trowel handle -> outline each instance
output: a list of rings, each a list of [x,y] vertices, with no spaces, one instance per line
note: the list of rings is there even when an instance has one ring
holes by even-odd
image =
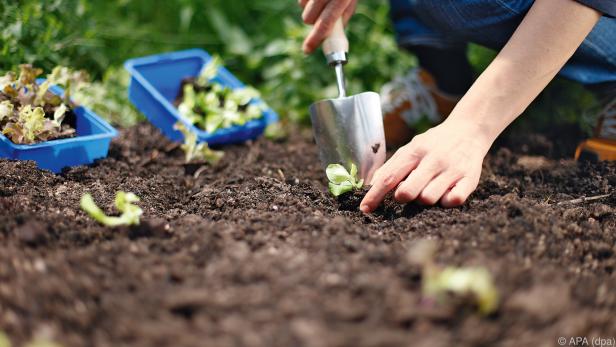
[[[322,45],[322,49],[327,59],[329,65],[344,64],[347,62],[347,55],[349,48],[349,44],[348,40],[344,31],[344,23],[342,17],[335,22],[335,23],[332,31],[328,38],[326,38]]]

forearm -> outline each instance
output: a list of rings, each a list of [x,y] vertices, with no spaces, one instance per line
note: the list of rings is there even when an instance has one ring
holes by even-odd
[[[477,80],[450,115],[448,121],[453,122],[462,121],[466,123],[473,122],[488,139],[493,140],[514,120],[521,114],[554,77],[584,40],[601,17],[599,12],[571,0],[537,0],[509,41],[490,65]]]

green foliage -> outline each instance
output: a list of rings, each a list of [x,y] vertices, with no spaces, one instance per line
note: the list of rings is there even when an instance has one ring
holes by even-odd
[[[137,111],[128,99],[127,91],[129,83],[129,76],[128,72],[121,68],[112,67],[106,70],[103,75],[102,80],[98,81],[92,81],[87,84],[87,88],[82,88],[72,97],[76,102],[89,108],[97,114],[111,123],[120,127],[131,127],[144,119],[143,115]]]
[[[80,201],[80,205],[83,210],[88,213],[90,217],[102,224],[109,227],[137,225],[140,223],[140,218],[143,213],[142,209],[133,203],[140,201],[140,199],[135,194],[121,191],[116,193],[115,202],[116,209],[122,213],[119,217],[112,217],[108,216],[98,207],[89,193],[83,195]]]
[[[307,57],[301,52],[301,42],[310,29],[301,22],[297,1],[279,0],[263,0],[243,1],[240,7],[237,1],[213,0],[181,0],[163,1],[141,0],[32,0],[0,1],[0,69],[9,70],[24,62],[36,64],[48,71],[56,65],[70,66],[77,69],[86,69],[96,80],[103,79],[102,88],[113,96],[97,97],[95,111],[116,124],[129,125],[140,119],[127,105],[125,83],[112,83],[123,62],[128,58],[169,51],[199,47],[221,56],[230,70],[246,83],[258,89],[267,103],[284,118],[308,124],[308,107],[312,102],[336,95],[334,71],[326,65],[320,52]],[[415,59],[399,50],[393,38],[386,1],[361,1],[347,29],[351,45],[349,64],[345,67],[349,92],[379,91],[383,84],[415,65]],[[592,96],[569,84],[558,82],[538,100],[521,122],[533,127],[536,123],[571,122],[586,124],[583,111],[593,104]],[[468,52],[476,71],[482,71],[496,54],[492,51],[472,44]],[[99,100],[115,100],[120,106],[105,107],[106,101]]]
[[[243,125],[252,120],[261,118],[266,107],[263,102],[254,100],[260,96],[254,88],[248,87],[232,89],[224,86],[214,80],[217,74],[220,62],[217,57],[204,66],[200,74],[195,80],[187,81],[183,84],[182,100],[178,107],[178,111],[185,119],[210,133],[222,128],[226,128],[236,125]]]
[[[328,187],[331,194],[337,197],[354,189],[361,189],[363,185],[363,180],[357,180],[357,166],[351,163],[350,172],[343,166],[339,164],[329,164],[326,169],[326,174],[329,181]]]
[[[198,47],[220,55],[228,68],[245,82],[260,90],[265,100],[282,116],[308,123],[308,107],[312,102],[336,95],[334,72],[326,64],[320,52],[306,58],[301,51],[301,42],[309,29],[301,22],[300,9],[296,1],[278,0],[263,0],[247,1],[238,6],[236,2],[219,0],[202,1],[192,0],[156,1],[154,6],[151,0],[55,0],[51,1],[23,0],[13,4],[0,6],[0,24],[2,39],[0,43],[0,68],[8,69],[24,62],[34,63],[48,70],[57,64],[79,69],[84,68],[97,79],[103,77],[109,66],[116,70],[127,58],[169,51]],[[347,31],[351,42],[350,62],[346,67],[349,91],[354,93],[370,90],[377,91],[384,82],[413,65],[415,60],[397,49],[389,23],[388,8],[385,2],[362,2]]]
[[[184,142],[181,147],[185,154],[185,162],[188,163],[195,161],[203,161],[211,165],[216,165],[224,156],[224,151],[216,151],[209,148],[208,144],[204,142],[200,143],[197,143],[197,135],[189,130],[183,123],[179,122],[174,125],[174,128],[182,133],[184,137]]]

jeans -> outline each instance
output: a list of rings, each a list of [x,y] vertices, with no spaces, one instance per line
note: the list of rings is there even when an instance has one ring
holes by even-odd
[[[499,51],[505,45],[535,0],[445,0],[441,1],[423,0],[391,0],[391,13],[399,44],[403,46],[427,46],[444,49],[465,47],[470,41]],[[611,85],[616,82],[616,19],[603,17],[575,53],[559,73],[563,77],[588,85],[604,83]]]

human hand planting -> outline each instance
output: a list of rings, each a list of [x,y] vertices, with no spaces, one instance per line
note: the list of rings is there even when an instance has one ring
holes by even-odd
[[[494,139],[492,136],[483,133],[482,129],[471,122],[449,120],[417,136],[408,144],[400,149],[376,172],[372,181],[372,187],[361,202],[360,208],[362,212],[369,213],[375,210],[389,191],[395,190],[394,199],[400,203],[407,203],[416,200],[427,205],[432,205],[440,201],[444,207],[454,207],[463,204],[469,195],[474,191],[478,184],[482,167],[482,162]]]
[[[345,26],[355,11],[357,0],[299,0],[299,4],[304,10],[302,14],[302,18],[305,23],[313,26],[312,30],[306,38],[303,44],[303,51],[307,54],[312,53],[325,39],[330,33],[333,28],[336,21],[342,17],[344,21]]]

